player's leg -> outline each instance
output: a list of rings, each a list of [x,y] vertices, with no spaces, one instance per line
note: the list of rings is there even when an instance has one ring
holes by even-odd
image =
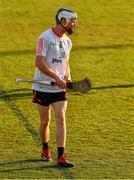
[[[52,104],[55,114],[56,123],[57,129],[57,140],[58,154],[57,165],[60,167],[66,168],[67,167],[73,167],[73,164],[68,162],[69,161],[65,158],[64,154],[64,150],[66,142],[66,123],[65,116],[67,108],[67,101],[60,101],[56,102]]]
[[[57,137],[56,135],[57,145],[59,147],[65,147],[66,139],[66,128],[65,115],[67,107],[67,101],[59,101],[57,102],[52,104],[55,114],[55,117],[57,129]]]
[[[41,141],[43,145],[42,160],[49,161],[51,161],[52,160],[50,156],[50,151],[48,147],[49,137],[50,132],[49,127],[50,122],[51,110],[50,106],[44,106],[37,104],[39,105],[37,105],[40,117],[40,125],[39,129],[40,133]]]

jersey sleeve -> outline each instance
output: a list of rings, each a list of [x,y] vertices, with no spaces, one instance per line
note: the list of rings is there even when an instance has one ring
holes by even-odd
[[[39,55],[46,56],[48,49],[48,43],[47,39],[42,36],[41,35],[38,39],[36,51],[36,55]]]

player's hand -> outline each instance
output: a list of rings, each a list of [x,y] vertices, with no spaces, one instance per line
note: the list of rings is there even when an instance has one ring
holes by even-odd
[[[67,84],[68,83],[72,82],[72,80],[67,78],[68,77],[64,76],[64,80]]]
[[[71,80],[63,80],[67,83],[65,84],[70,83],[73,81]]]
[[[65,80],[61,79],[58,77],[56,80],[57,86],[58,86],[63,89],[67,89],[67,86]]]

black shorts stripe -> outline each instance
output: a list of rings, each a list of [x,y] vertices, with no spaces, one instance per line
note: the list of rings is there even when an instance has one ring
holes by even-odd
[[[37,91],[33,90],[33,95],[32,102],[39,104],[43,106],[48,106],[53,103],[59,101],[66,101],[67,99],[67,94],[66,92],[62,92],[50,93]]]

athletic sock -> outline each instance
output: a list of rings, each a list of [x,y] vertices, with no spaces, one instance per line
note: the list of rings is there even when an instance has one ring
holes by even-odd
[[[60,158],[60,156],[64,154],[64,147],[58,147],[58,158]]]
[[[48,143],[42,143],[43,147],[43,151],[45,149],[48,149]]]

